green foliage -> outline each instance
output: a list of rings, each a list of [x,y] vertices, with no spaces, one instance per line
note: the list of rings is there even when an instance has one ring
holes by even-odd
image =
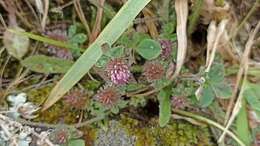
[[[91,115],[96,116],[104,116],[106,111],[108,110],[108,108],[104,106],[104,105],[99,102],[92,100],[91,99],[90,106],[87,108]]]
[[[213,64],[210,71],[206,76],[206,80],[210,80],[211,82],[216,84],[216,83],[224,81],[224,74],[225,76],[224,72],[225,73],[224,69],[224,65],[221,63],[216,63],[214,64]]]
[[[161,47],[160,45],[157,41],[150,39],[145,39],[137,46],[136,50],[139,54],[140,55],[144,58],[148,60],[151,60],[156,58],[160,55],[162,50],[161,51]]]
[[[77,57],[81,55],[81,51],[80,46],[81,45],[87,40],[87,36],[85,34],[81,33],[77,33],[77,26],[75,23],[73,26],[72,24],[69,28],[68,32],[69,42],[73,47],[72,49],[71,47],[71,50],[73,54],[73,55]]]
[[[185,81],[180,82],[174,87],[172,89],[172,95],[175,96],[179,96],[188,97],[194,95],[195,89],[195,85],[196,85],[193,81],[187,80],[183,80]]]
[[[206,107],[210,105],[213,101],[215,97],[214,92],[214,90],[209,85],[207,86],[204,85],[203,90],[202,88],[203,92],[202,90],[201,96],[199,102],[202,107]]]
[[[102,55],[95,65],[96,66],[100,68],[105,67],[105,66],[110,59],[111,58],[105,55]]]
[[[118,114],[120,109],[122,109],[124,108],[128,105],[128,101],[124,100],[120,100],[115,104],[117,105],[115,105],[111,108],[111,112],[114,114]]]
[[[173,32],[175,32],[176,24],[175,22],[169,22],[167,23],[166,23],[163,25],[162,32],[160,35],[160,37],[164,39],[168,39],[174,42],[175,41],[177,40],[177,36],[176,33]]]
[[[224,81],[224,65],[220,63],[216,63],[215,65],[214,63],[210,71],[210,72],[205,74],[205,81],[202,87],[201,93],[199,97],[199,102],[202,107],[206,107],[210,105],[214,100],[216,97],[224,99],[228,99],[232,94],[232,90],[230,86],[230,85],[225,82]]]
[[[246,82],[245,88],[243,94],[244,97],[249,104],[252,109],[257,113],[258,118],[260,118],[260,85],[254,84],[248,82],[247,84]]]
[[[153,84],[154,88],[156,89],[160,89],[170,84],[171,81],[166,79],[164,76],[162,79],[154,81]]]
[[[126,90],[125,88],[126,92],[130,92],[135,91],[139,89],[143,88],[146,86],[144,84],[136,83],[130,83],[126,85]]]
[[[166,126],[166,124],[170,121],[171,115],[171,102],[170,100],[171,92],[170,88],[167,87],[160,91],[159,95],[158,93],[159,107],[159,125],[162,127]]]
[[[119,46],[111,48],[108,52],[105,53],[105,55],[111,58],[119,58],[123,56],[125,52],[125,48],[121,46]]]
[[[242,101],[242,106],[239,113],[237,117],[236,124],[236,128],[238,137],[247,145],[250,145],[252,141],[251,136],[251,134],[249,128],[249,124],[247,112],[246,103],[244,99]]]
[[[119,99],[119,101],[116,101],[118,102],[110,106],[106,106],[103,104],[97,101],[93,100],[91,100],[90,104],[91,105],[87,108],[91,115],[99,117],[105,116],[106,113],[109,113],[118,114],[120,110],[121,109],[125,108],[128,104],[128,101]]]
[[[119,39],[117,42],[117,43],[122,45],[126,47],[127,48],[136,48],[139,43],[145,39],[150,39],[150,36],[147,34],[142,33],[138,32],[134,32],[136,31],[133,32],[128,34],[128,33],[123,34]]]
[[[116,46],[118,47],[108,48],[108,50],[105,50],[103,54],[96,64],[97,67],[104,67],[107,63],[108,61],[112,59],[117,58],[123,57],[123,56],[125,52],[125,48],[120,46]]]
[[[85,146],[85,141],[81,139],[77,139],[75,140],[70,140],[68,144],[68,146]]]
[[[84,88],[86,88],[86,89],[91,91],[96,90],[100,87],[101,83],[101,82],[93,80],[87,80],[87,81],[83,83]]]
[[[36,72],[48,74],[53,73],[63,73],[67,72],[68,69],[72,66],[73,62],[68,60],[58,58],[50,57],[42,55],[36,55],[28,57],[20,62],[25,67],[31,70]]]
[[[145,106],[147,102],[145,98],[146,97],[140,96],[136,97],[135,95],[133,98],[132,96],[129,102],[129,105],[133,106],[137,108],[138,107],[144,107]]]

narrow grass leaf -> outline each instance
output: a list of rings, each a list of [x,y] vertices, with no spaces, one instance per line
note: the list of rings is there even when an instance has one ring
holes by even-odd
[[[249,128],[248,116],[247,114],[246,103],[244,99],[243,98],[242,105],[242,106],[237,118],[236,123],[236,128],[238,137],[247,145],[250,145],[251,143],[251,136]]]
[[[245,91],[244,91],[243,95],[251,107],[252,108],[256,111],[258,111],[259,113],[260,109],[260,86],[256,84],[248,83],[246,83]]]
[[[77,139],[75,140],[70,140],[68,144],[68,146],[85,146],[85,141],[81,139]]]
[[[9,33],[10,32],[24,36],[26,36],[32,39],[46,43],[47,43],[51,45],[58,46],[56,47],[68,48],[73,49],[74,47],[74,46],[68,43],[60,41],[54,40],[50,38],[37,35],[33,34],[29,32],[17,31],[19,30],[12,29],[8,29]]]
[[[166,88],[162,90],[161,90],[159,94],[158,93],[159,107],[159,125],[162,127],[166,126],[169,121],[170,121],[171,115],[171,102],[170,100],[171,90],[167,88]]]

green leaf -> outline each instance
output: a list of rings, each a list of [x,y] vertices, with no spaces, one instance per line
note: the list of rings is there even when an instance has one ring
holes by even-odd
[[[252,140],[251,137],[251,133],[249,129],[249,125],[247,112],[246,103],[244,99],[242,101],[242,106],[239,113],[237,117],[236,124],[236,128],[238,137],[247,145],[249,146],[250,145]]]
[[[121,109],[126,107],[129,102],[125,100],[119,100],[119,103],[118,101],[117,106]]]
[[[81,139],[77,139],[75,140],[70,140],[68,144],[68,146],[85,146],[85,141]]]
[[[228,84],[222,83],[218,83],[220,84],[216,84],[212,85],[213,90],[214,90],[217,97],[223,99],[227,99],[231,97],[232,93],[232,89]]]
[[[130,41],[130,47],[134,48],[138,46],[137,45],[141,42],[146,39],[150,39],[150,36],[144,33],[136,32],[138,33],[134,33],[132,37],[132,41]]]
[[[109,60],[110,58],[108,56],[102,55],[95,65],[98,67],[103,68],[101,67],[105,67],[105,66]]]
[[[146,101],[145,97],[141,96],[133,96],[135,97],[131,97],[130,100],[129,105],[132,106],[137,107],[135,108],[140,107],[144,107],[146,105]]]
[[[148,39],[151,37],[147,34],[138,32],[133,32],[131,33],[125,33],[121,36],[117,42],[117,44],[123,45],[124,47],[129,48],[136,48],[139,43],[144,39]]]
[[[119,112],[119,107],[118,106],[114,106],[111,108],[111,112],[114,114],[118,114]]]
[[[243,94],[250,106],[255,110],[259,112],[260,112],[260,85],[250,83],[246,83],[246,86],[244,91]]]
[[[124,54],[124,47],[120,46],[116,47],[114,47],[108,50],[105,54],[105,55],[110,57],[113,58],[119,58],[123,56]]]
[[[174,22],[169,22],[163,25],[163,33],[167,34],[171,34],[175,31],[175,27],[176,23]]]
[[[159,89],[160,91],[161,88],[166,86],[170,84],[172,82],[164,77],[163,78],[158,80],[154,81],[154,84],[153,85],[155,89]]]
[[[215,97],[214,91],[211,86],[207,85],[204,87],[203,88],[202,93],[199,101],[201,106],[203,107],[207,107],[208,106],[212,103]]]
[[[103,53],[101,47],[104,43],[108,43],[111,46],[120,36],[132,23],[132,22],[139,13],[150,1],[151,0],[128,0],[110,22],[104,29],[100,34],[98,37],[89,47],[84,53],[75,63],[58,83],[51,92],[48,98],[43,106],[43,110],[45,110],[51,106],[56,102],[67,92],[84,76],[99,59],[102,55]]]
[[[213,83],[218,83],[224,81],[224,73],[225,73],[224,69],[224,65],[221,63],[216,63],[215,65],[214,63],[209,73],[208,74],[208,79],[211,83],[215,84]]]
[[[167,88],[166,88],[162,90],[161,90],[158,95],[159,105],[159,125],[162,127],[166,126],[169,121],[170,121],[171,115],[171,102],[170,100],[171,90]]]
[[[68,37],[71,38],[76,34],[77,29],[77,25],[75,23],[73,26],[72,24],[69,28],[68,33]]]
[[[53,73],[63,73],[67,72],[69,68],[73,65],[73,62],[71,61],[58,58],[50,57],[42,55],[34,55],[36,56],[31,56],[27,58],[26,59],[21,61],[21,64],[25,67],[31,70],[36,72],[48,74]]]
[[[142,57],[148,60],[151,60],[157,58],[161,53],[161,47],[159,43],[158,42],[151,39],[144,39],[138,46],[136,50]]]
[[[130,83],[126,85],[126,92],[132,92],[145,87],[145,85],[144,84],[136,83]]]
[[[87,36],[86,35],[82,33],[79,33],[75,35],[70,39],[71,44],[72,43],[81,44],[85,42],[87,38]]]

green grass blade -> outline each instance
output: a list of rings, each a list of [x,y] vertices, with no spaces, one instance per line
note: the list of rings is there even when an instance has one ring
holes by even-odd
[[[112,45],[120,36],[132,23],[132,22],[141,10],[148,4],[150,0],[128,0],[116,15],[101,33],[94,43],[93,43],[75,63],[58,83],[51,92],[47,100],[43,106],[43,110],[45,110],[51,106],[56,102],[68,91],[83,77],[98,60],[100,58],[102,54],[101,45],[105,43]]]
[[[250,145],[252,141],[251,138],[251,136],[249,128],[249,124],[246,105],[245,99],[242,99],[242,106],[237,118],[236,125],[237,134],[240,139],[247,145]]]
[[[51,45],[58,46],[56,47],[68,48],[73,49],[74,47],[74,46],[66,42],[65,42],[54,40],[50,38],[37,35],[33,34],[29,32],[25,32],[19,31],[12,29],[8,29],[8,31],[16,34],[26,36],[32,39],[46,43],[50,44]]]

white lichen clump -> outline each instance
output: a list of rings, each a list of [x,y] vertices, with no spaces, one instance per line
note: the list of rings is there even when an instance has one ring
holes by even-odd
[[[41,145],[50,146],[55,146],[48,138],[48,136],[50,132],[46,131],[42,131],[39,133],[36,132],[34,128],[18,122],[18,118],[32,119],[38,116],[34,114],[34,113],[39,110],[39,107],[30,102],[26,102],[27,97],[25,93],[21,93],[16,95],[11,95],[7,97],[8,102],[10,102],[10,106],[7,111],[0,111],[0,145],[3,146],[29,146],[33,141],[35,142],[37,146],[43,146]]]
[[[35,105],[31,102],[26,102],[26,99],[27,97],[25,93],[21,93],[17,95],[10,95],[7,100],[10,102],[11,106],[9,109],[10,115],[12,115],[13,118],[17,118],[21,116],[22,117],[26,119],[32,119],[37,117],[38,116],[33,114],[40,109],[39,107]]]

